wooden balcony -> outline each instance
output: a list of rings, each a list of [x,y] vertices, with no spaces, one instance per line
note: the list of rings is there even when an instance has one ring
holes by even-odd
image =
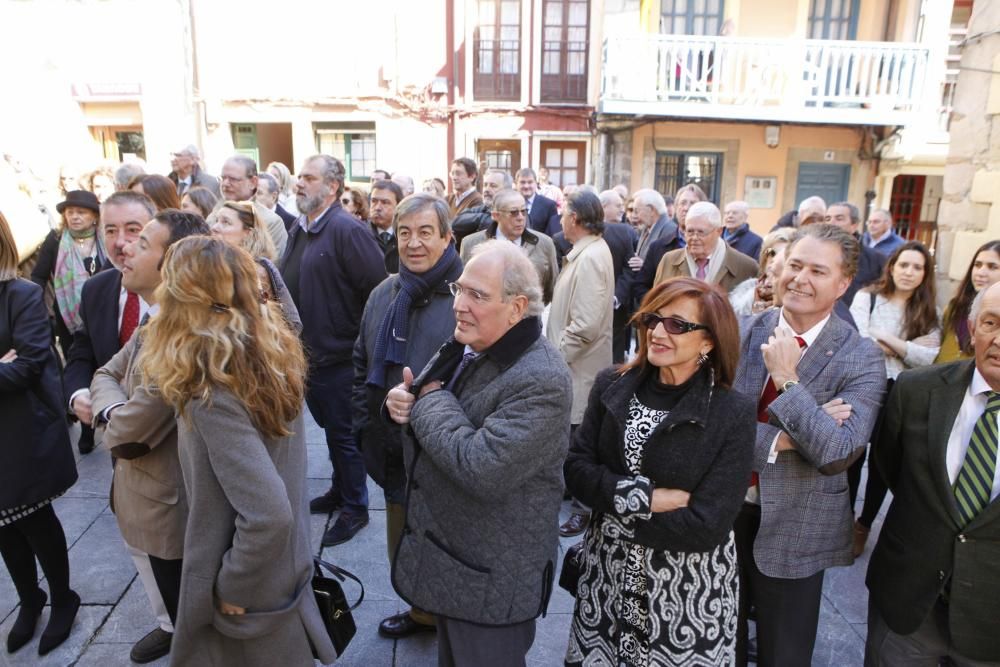
[[[816,40],[796,40],[660,35],[640,35],[606,39],[603,48],[602,91],[599,107],[601,113],[696,118],[869,125],[905,125],[920,108],[926,77],[929,49],[919,44]]]

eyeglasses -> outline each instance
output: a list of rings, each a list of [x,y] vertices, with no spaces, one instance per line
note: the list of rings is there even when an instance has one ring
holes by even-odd
[[[452,282],[447,285],[453,297],[457,298],[463,294],[463,293],[469,296],[472,300],[478,304],[489,302],[492,297],[477,290],[463,286],[456,282]]]
[[[685,334],[693,331],[700,330],[710,331],[708,327],[701,324],[692,323],[676,317],[662,317],[654,313],[642,313],[639,318],[640,324],[651,331],[662,324],[666,332],[670,334],[677,335]]]
[[[528,212],[527,208],[523,208],[519,209],[511,209],[513,210],[498,209],[499,212],[510,215],[514,217],[527,216]]]
[[[697,230],[685,228],[684,236],[687,238],[705,238],[717,231],[716,229],[704,230]]]

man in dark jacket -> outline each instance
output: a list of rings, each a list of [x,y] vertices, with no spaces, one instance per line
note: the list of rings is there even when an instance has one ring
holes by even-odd
[[[556,203],[538,192],[537,176],[531,168],[523,168],[518,171],[515,177],[517,189],[525,199],[528,212],[528,225],[532,230],[544,233],[551,238],[562,229]]]
[[[397,273],[399,269],[399,256],[398,243],[393,222],[397,206],[404,198],[402,190],[399,185],[389,180],[381,180],[373,183],[370,197],[369,222],[371,230],[383,254],[386,271],[390,273]]]
[[[402,440],[408,468],[406,519],[392,571],[393,588],[407,601],[438,615],[439,664],[490,666],[522,664],[535,636],[535,619],[546,610],[555,570],[558,513],[563,491],[562,464],[567,454],[572,393],[570,373],[558,351],[541,334],[542,291],[534,267],[520,249],[507,241],[493,240],[480,245],[454,286],[455,333],[416,378],[404,368],[403,383],[390,390],[385,409],[395,422],[410,424]]]
[[[509,173],[505,171],[490,168],[483,177],[483,203],[477,206],[472,207],[458,214],[451,223],[456,246],[460,251],[462,242],[465,237],[487,228],[493,223],[492,208],[495,195],[501,190],[511,188],[513,181]]]
[[[216,197],[220,197],[220,185],[218,179],[202,170],[199,165],[200,156],[197,146],[189,145],[171,154],[171,161],[172,170],[167,177],[176,184],[179,197],[192,187],[200,186],[209,189]]]
[[[127,341],[149,307],[138,294],[126,292],[121,283],[121,270],[124,260],[124,246],[138,239],[143,228],[156,212],[154,203],[143,194],[129,191],[113,193],[101,206],[100,232],[104,239],[109,261],[113,267],[99,273],[85,283],[81,294],[80,311],[82,326],[74,334],[64,373],[64,381],[71,411],[80,421],[81,435],[78,447],[81,454],[88,454],[94,448],[94,432],[91,426],[92,419],[90,385],[95,371],[109,361]]]
[[[369,475],[385,492],[387,521],[386,536],[390,563],[393,559],[403,528],[406,478],[400,428],[381,418],[381,408],[389,388],[401,382],[403,367],[422,368],[454,331],[455,321],[448,284],[461,276],[462,263],[451,242],[448,206],[444,200],[428,193],[416,193],[398,207],[393,225],[395,236],[401,240],[399,275],[391,276],[372,291],[363,314],[360,333],[354,347],[353,423]],[[435,629],[433,616],[414,608],[384,619],[379,626],[380,635],[397,638]],[[405,331],[405,336],[393,336],[392,331]]]
[[[749,217],[749,205],[744,201],[733,201],[726,205],[723,220],[724,225],[723,240],[732,248],[758,261],[763,239],[751,230],[748,223]]]
[[[304,216],[291,230],[281,269],[283,278],[301,317],[303,328],[302,336],[309,363],[309,386],[307,390],[307,404],[314,419],[325,432],[333,473],[332,487],[323,495],[313,499],[310,506],[312,513],[326,514],[343,509],[334,526],[323,536],[323,544],[328,546],[348,541],[368,523],[368,499],[364,461],[352,431],[351,390],[353,379],[352,351],[359,332],[362,311],[370,293],[386,276],[383,256],[369,228],[344,210],[340,202],[346,170],[340,161],[328,155],[317,155],[307,159],[299,173],[296,204]]]
[[[828,207],[825,217],[825,222],[837,226],[851,234],[859,241],[861,253],[859,258],[857,272],[848,289],[840,299],[849,309],[857,291],[875,282],[881,277],[886,260],[883,255],[861,243],[860,228],[860,214],[857,207],[847,202],[839,202]]]
[[[865,581],[870,591],[865,665],[936,665],[943,657],[951,665],[996,665],[1000,660],[1000,578],[997,574],[1000,533],[1000,481],[997,477],[997,413],[1000,408],[1000,368],[997,363],[1000,313],[1000,288],[996,284],[980,293],[970,312],[976,359],[928,367],[901,373],[890,395],[873,459],[894,496],[873,554]]]

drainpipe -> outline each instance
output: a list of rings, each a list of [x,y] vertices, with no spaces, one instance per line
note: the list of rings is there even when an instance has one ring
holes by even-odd
[[[457,59],[455,55],[455,3],[460,0],[449,0],[446,4],[446,69],[451,71],[451,79],[447,96],[448,109],[447,148],[447,159],[446,172],[448,167],[455,158],[456,140],[455,119],[456,89],[459,84],[459,69]]]

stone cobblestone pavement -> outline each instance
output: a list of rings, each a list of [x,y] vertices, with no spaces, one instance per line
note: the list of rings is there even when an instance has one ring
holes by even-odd
[[[132,645],[156,625],[107,501],[111,475],[110,456],[103,446],[78,461],[80,481],[54,504],[70,545],[71,581],[84,601],[70,637],[59,649],[41,659],[37,654],[38,637],[48,618],[48,608],[43,612],[35,640],[12,656],[0,647],[0,666],[106,667],[132,664],[127,656]],[[370,479],[371,521],[351,542],[322,550],[323,557],[352,571],[365,582],[366,600],[354,614],[359,631],[338,664],[369,667],[415,667],[436,665],[436,642],[433,634],[397,641],[385,639],[376,634],[379,620],[406,607],[392,589],[386,555],[384,497]],[[870,550],[851,567],[828,570],[825,580],[818,639],[813,662],[814,666],[847,667],[861,666],[866,622],[867,592],[863,584]],[[573,606],[573,598],[557,587],[545,618],[539,619],[536,640],[527,660],[534,667],[562,665]],[[314,496],[327,489],[330,471],[323,433],[308,419],[309,487]],[[16,616],[17,597],[5,570],[0,575],[0,637],[5,637]],[[319,551],[320,538],[331,520],[327,517],[312,516],[312,542]],[[869,544],[873,545],[881,524],[880,515]],[[356,588],[347,586],[348,599],[356,599]],[[167,657],[151,664],[157,667],[167,666]],[[571,544],[576,538],[562,541],[562,550]]]

